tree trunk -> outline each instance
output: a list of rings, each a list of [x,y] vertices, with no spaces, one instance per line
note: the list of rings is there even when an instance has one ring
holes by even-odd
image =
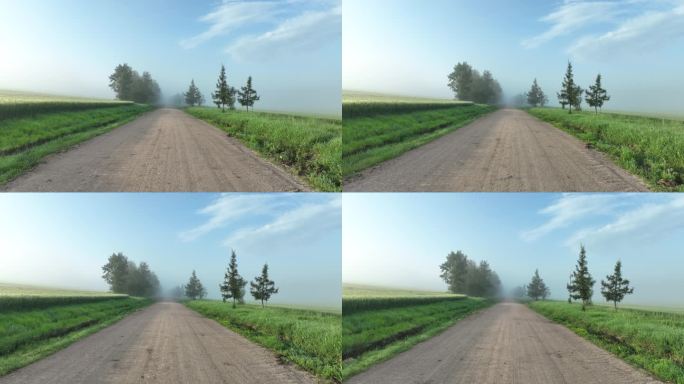
[[[264,300],[263,299],[261,300],[262,308],[264,308]]]
[[[616,312],[617,310],[617,301],[614,301],[614,306]]]
[[[236,301],[234,297],[233,300],[232,308],[236,308]]]

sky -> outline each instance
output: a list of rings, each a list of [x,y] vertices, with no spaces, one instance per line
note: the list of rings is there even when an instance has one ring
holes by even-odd
[[[510,0],[433,0],[428,3],[417,0],[344,0],[343,5],[343,88],[406,95],[452,98],[453,94],[447,86],[447,76],[458,62],[466,61],[481,72],[488,68],[499,81],[507,98],[529,90],[535,77],[553,105],[557,105],[556,93],[559,89],[569,60],[573,61],[576,82],[585,88],[593,83],[598,73],[602,74],[604,87],[613,98],[605,105],[608,109],[682,114],[684,95],[684,77],[681,72],[684,59],[684,0],[568,0],[562,1]]]
[[[0,197],[0,282],[86,290],[108,290],[100,269],[112,253],[121,252],[137,263],[146,261],[159,278],[164,290],[187,283],[193,269],[207,290],[209,298],[220,299],[219,285],[228,264],[231,250],[236,250],[240,274],[249,281],[260,274],[263,263],[269,263],[269,274],[281,291],[271,299],[273,303],[334,308],[341,306],[341,198],[339,194],[260,194],[156,194],[152,193],[134,194],[123,193],[109,194],[53,194],[4,193]]]
[[[261,1],[207,0],[97,0],[21,0],[0,0],[0,89],[41,92],[61,95],[112,98],[114,94],[108,86],[108,77],[118,64],[126,62],[139,72],[149,71],[160,84],[163,94],[168,96],[186,91],[193,77],[209,103],[222,63],[226,65],[229,85],[238,87],[245,84],[248,76],[253,76],[254,86],[261,96],[256,109],[336,114],[340,114],[341,54],[341,0],[265,0]]]
[[[597,283],[594,287],[594,302],[604,302],[600,292],[600,280],[611,274],[618,259],[623,263],[623,276],[631,281],[636,291],[623,302],[634,304],[684,307],[684,292],[682,240],[684,236],[684,197],[680,194],[547,194],[543,193],[409,194],[343,194],[343,282],[391,287],[446,291],[447,285],[440,278],[439,265],[444,262],[448,252],[461,250],[475,261],[487,260],[501,278],[505,292],[528,283],[536,268],[549,287],[553,299],[567,300],[566,283],[576,264],[581,244],[586,247],[589,269]]]

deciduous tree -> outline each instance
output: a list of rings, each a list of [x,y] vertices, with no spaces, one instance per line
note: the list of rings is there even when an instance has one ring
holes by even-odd
[[[602,294],[608,302],[613,302],[615,310],[617,311],[617,303],[621,302],[627,294],[633,294],[633,288],[629,286],[629,280],[622,278],[621,265],[621,261],[618,260],[612,275],[607,275],[606,281],[601,281],[602,288],[601,292]]]
[[[118,253],[114,253],[108,258],[108,262],[102,267],[103,273],[102,277],[110,286],[110,290],[115,293],[127,293],[128,283],[128,258],[120,252]]]

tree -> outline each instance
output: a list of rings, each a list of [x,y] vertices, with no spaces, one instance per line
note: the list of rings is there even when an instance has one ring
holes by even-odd
[[[120,252],[118,253],[114,253],[108,258],[108,262],[102,267],[103,273],[102,277],[110,286],[110,290],[115,293],[127,293],[128,287],[128,258]]]
[[[515,286],[511,291],[511,296],[516,299],[522,299],[527,296],[527,287],[525,286]]]
[[[615,266],[614,273],[606,277],[607,281],[601,281],[602,288],[601,292],[602,294],[608,302],[613,302],[615,310],[617,311],[617,303],[621,302],[627,294],[633,294],[633,288],[629,286],[629,280],[622,278],[621,267],[621,262],[619,259]]]
[[[559,95],[559,102],[565,101],[570,107],[568,110],[571,115],[573,107],[578,107],[581,102],[581,88],[575,84],[574,79],[573,70],[571,62],[568,62],[566,73],[564,79],[562,83],[561,91]]]
[[[595,113],[598,114],[598,110],[602,108],[602,107],[605,102],[610,100],[610,96],[607,95],[607,91],[602,88],[601,81],[601,74],[599,73],[596,78],[595,84],[589,87],[589,90],[586,91],[586,101],[590,107],[595,107]]]
[[[570,105],[575,108],[573,109],[576,111],[580,111],[582,110],[581,106],[582,100],[582,95],[584,91],[578,84],[577,86],[576,84],[574,93],[575,97],[574,102]]]
[[[588,270],[588,263],[586,257],[586,252],[584,247],[582,244],[580,251],[579,258],[576,267],[571,276],[571,280],[567,287],[570,294],[570,298],[574,300],[582,300],[582,310],[585,310],[586,306],[591,304],[591,300],[593,295],[593,286],[595,282]]]
[[[192,107],[196,105],[201,106],[203,103],[204,99],[199,89],[195,84],[193,78],[187,92],[184,95],[186,104]]]
[[[218,80],[216,86],[216,91],[212,94],[213,100],[217,107],[222,109],[224,113],[227,105],[230,109],[234,109],[235,99],[235,88],[229,86],[227,82],[225,67],[226,66],[222,65]]]
[[[232,299],[232,307],[236,308],[236,301],[242,301],[244,294],[244,288],[247,283],[238,273],[238,266],[235,251],[232,251],[229,265],[224,276],[224,283],[219,286],[224,303],[228,299]]]
[[[201,282],[197,276],[195,270],[193,270],[188,282],[185,286],[185,296],[192,300],[203,299],[206,295],[206,290],[201,283]]]
[[[138,72],[134,70],[127,64],[120,64],[115,69],[113,74],[109,76],[110,86],[114,91],[117,99],[133,101],[139,103],[153,104],[158,102],[161,96],[161,91],[159,85],[152,77],[150,73],[145,71],[141,77]]]
[[[467,62],[459,63],[453,67],[454,68],[453,72],[447,76],[449,80],[448,85],[454,93],[456,99],[461,100],[472,100],[473,69]]]
[[[449,291],[453,293],[461,293],[476,296],[492,297],[500,294],[501,283],[497,274],[492,270],[486,261],[482,261],[478,264],[471,260],[461,251],[455,252],[450,252],[447,256],[446,262],[440,265],[441,272],[440,277],[447,283]]]
[[[115,93],[118,100],[132,100],[133,89],[134,85],[134,71],[129,65],[124,63],[117,66],[115,69],[113,74],[109,76],[110,86]]]
[[[246,86],[241,87],[241,91],[237,91],[238,96],[238,100],[241,105],[246,107],[248,112],[250,107],[253,107],[254,103],[261,99],[257,94],[256,90],[253,89],[252,84],[252,78],[253,77],[249,76],[247,81]]]
[[[448,254],[446,262],[440,265],[440,269],[442,272],[439,276],[448,284],[448,290],[453,293],[462,293],[466,291],[466,277],[468,273],[468,257],[460,250],[455,253],[453,251]]]
[[[254,299],[261,302],[264,308],[264,303],[268,301],[272,295],[278,293],[278,288],[275,287],[275,282],[269,279],[268,270],[268,264],[264,264],[261,275],[256,277],[253,282],[249,282],[251,287],[250,292]]]
[[[549,294],[550,293],[548,288],[539,274],[538,270],[536,270],[532,278],[530,284],[526,285],[527,292],[527,296],[531,298],[536,301],[540,298],[544,301]]]
[[[557,92],[557,96],[559,104],[561,105],[562,109],[565,109],[566,105],[568,105],[568,101],[567,94],[564,89],[559,92]]]
[[[545,106],[548,101],[546,96],[541,88],[538,84],[536,78],[535,78],[531,87],[530,91],[526,94],[527,98],[527,103],[533,107],[541,106],[541,107]]]

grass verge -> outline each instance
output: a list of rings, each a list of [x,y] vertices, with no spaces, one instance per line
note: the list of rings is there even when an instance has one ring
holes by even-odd
[[[604,306],[590,306],[583,312],[579,304],[569,304],[565,302],[545,302],[529,302],[531,308],[546,317],[567,327],[577,334],[618,356],[632,365],[645,369],[660,379],[679,384],[684,384],[684,314],[671,312],[650,311],[633,309],[621,309],[616,312],[612,308]]]
[[[405,296],[407,306],[398,307],[369,309],[349,313],[344,312],[342,334],[342,355],[344,362],[342,373],[343,380],[365,370],[378,363],[386,360],[399,353],[407,350],[416,344],[432,337],[445,330],[459,320],[478,310],[488,307],[494,302],[484,299],[457,296],[453,299],[443,298],[439,301],[418,305],[414,304],[415,297]],[[343,306],[345,300],[358,300],[354,299],[343,298]],[[396,306],[396,301],[391,304]],[[431,296],[423,296],[424,299]]]
[[[278,307],[270,307],[262,308],[256,305],[241,305],[234,309],[229,304],[218,301],[185,301],[186,306],[206,317],[217,321],[222,325],[275,352],[283,358],[320,377],[333,382],[341,382],[341,325],[340,314]]]
[[[597,114],[587,111],[570,114],[559,108],[533,108],[528,110],[530,114],[555,126],[571,134],[609,156],[615,163],[646,181],[652,189],[660,191],[680,192],[684,191],[684,121],[610,113]]]
[[[350,176],[364,169],[398,156],[403,153],[432,141],[453,131],[496,109],[492,106],[471,104],[442,104],[437,108],[425,110],[419,109],[431,104],[418,104],[400,103],[393,113],[380,114],[375,112],[374,107],[384,111],[390,108],[384,103],[375,103],[364,106],[362,115],[356,112],[352,118],[344,115],[342,157],[342,168],[344,177]]]
[[[153,108],[145,105],[126,104],[122,106],[92,109],[80,111],[41,114],[34,117],[25,117],[0,121],[0,185],[4,184],[37,165],[45,156],[62,151],[82,142],[104,133],[133,120],[143,113]]]
[[[0,299],[0,334],[0,376],[32,363],[61,349],[84,337],[100,330],[114,323],[132,312],[150,304],[152,300],[127,297],[74,304],[57,304],[53,302],[44,302],[42,308],[34,308],[23,310],[7,310],[2,306],[6,297]]]
[[[215,126],[241,141],[246,145],[264,156],[290,168],[299,176],[303,177],[313,188],[320,191],[332,192],[341,191],[341,155],[342,141],[341,120],[258,112],[230,111],[222,112],[217,108],[187,107],[186,112]]]

